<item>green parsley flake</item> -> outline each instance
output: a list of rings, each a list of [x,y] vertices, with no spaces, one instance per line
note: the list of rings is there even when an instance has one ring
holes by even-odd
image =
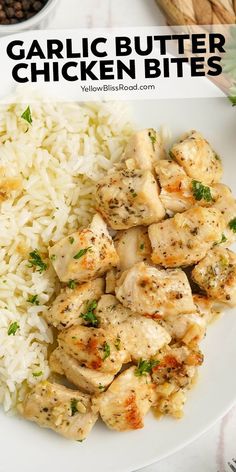
[[[231,230],[235,233],[236,233],[236,217],[234,218],[230,221],[228,225]]]
[[[76,285],[76,281],[74,280],[69,280],[68,284],[67,284],[70,289],[75,289]]]
[[[103,392],[105,390],[105,386],[103,386],[100,382],[98,387],[101,392]]]
[[[73,399],[72,399],[70,404],[71,408],[71,416],[74,416],[78,411],[77,407],[78,401],[79,400]]]
[[[47,264],[43,262],[38,250],[37,249],[31,252],[30,251],[29,257],[30,255],[29,262],[30,263],[29,267],[37,267],[37,271],[41,273],[47,269]]]
[[[32,121],[32,116],[30,107],[28,106],[24,112],[22,113],[21,118],[25,120],[28,124],[32,125],[33,119]]]
[[[83,256],[89,251],[91,251],[91,247],[89,247],[87,248],[82,249],[72,258],[77,259],[79,259]]]
[[[105,342],[102,347],[104,354],[103,361],[105,361],[110,355],[110,347],[108,343],[106,342]]]
[[[36,378],[42,376],[43,374],[43,372],[41,371],[37,372],[33,372],[32,376],[33,374],[33,378],[34,376]]]
[[[70,244],[73,244],[75,240],[74,237],[69,237],[69,240]]]
[[[150,360],[150,361],[140,359],[137,367],[135,370],[135,374],[138,378],[139,377],[143,375],[148,375],[146,374],[151,373],[152,369],[159,364],[159,361],[154,360]]]
[[[97,306],[97,302],[98,301],[94,300],[87,304],[86,312],[81,314],[80,317],[83,318],[86,324],[86,326],[93,327],[98,327],[99,325],[99,321],[94,312]]]
[[[222,240],[221,238],[220,244],[225,243],[227,240],[227,238],[223,232],[222,236]]]
[[[33,296],[29,296],[27,300],[27,302],[28,302],[30,303],[38,306],[39,304],[38,295],[31,295]]]
[[[156,136],[156,132],[154,130],[150,130],[148,133],[148,135],[152,144],[153,150],[154,152],[155,150]]]
[[[13,335],[14,337],[17,331],[20,327],[17,321],[16,321],[12,323],[11,323],[8,329],[8,336]]]
[[[140,250],[143,250],[145,246],[143,242],[140,246]]]
[[[56,255],[54,254],[49,258],[53,261],[57,260],[56,259]]]
[[[220,156],[216,153],[215,152],[214,156],[216,160],[221,161],[221,160]]]
[[[200,182],[196,180],[193,180],[192,183],[192,190],[194,197],[197,201],[204,200],[207,202],[213,201],[210,188],[207,186],[205,186]]]

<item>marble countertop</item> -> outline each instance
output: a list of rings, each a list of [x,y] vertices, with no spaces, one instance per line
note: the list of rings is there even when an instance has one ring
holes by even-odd
[[[48,27],[53,28],[104,27],[117,26],[152,26],[165,24],[164,18],[157,8],[154,0],[61,0],[54,17]],[[236,472],[236,408],[234,408],[219,422],[207,433],[190,445],[172,456],[145,469],[145,472],[224,472],[231,471]]]

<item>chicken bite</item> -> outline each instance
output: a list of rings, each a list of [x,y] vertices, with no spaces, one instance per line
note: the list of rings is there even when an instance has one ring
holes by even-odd
[[[123,155],[121,162],[125,162],[128,169],[133,169],[152,170],[159,159],[164,156],[164,148],[163,141],[160,134],[155,130],[150,128],[139,131],[132,135],[127,145]]]
[[[111,384],[114,378],[114,375],[104,373],[84,367],[79,365],[78,361],[69,355],[62,349],[58,347],[58,348],[54,350],[50,357],[49,362],[50,367],[52,371],[58,374],[63,375],[73,384],[77,387],[83,391],[93,394],[98,394],[104,391],[107,386]]]
[[[187,134],[171,148],[170,154],[177,163],[183,167],[188,176],[209,185],[220,182],[223,170],[221,161],[219,157],[211,147],[207,140],[198,132],[193,130]]]
[[[131,316],[132,316],[132,312],[121,304],[119,302],[115,296],[107,294],[108,295],[103,295],[99,301],[95,310],[95,314],[99,322],[99,326],[106,329],[106,328],[111,327],[117,326],[124,322]]]
[[[203,319],[207,326],[218,316],[220,312],[219,308],[215,302],[215,301],[202,294],[194,294],[193,297],[194,303],[196,307],[197,311],[197,312],[202,319]]]
[[[23,403],[19,405],[19,412],[27,419],[33,421],[43,427],[52,429],[66,438],[79,441],[84,440],[88,435],[96,422],[98,418],[97,409],[92,404],[91,397],[78,391],[69,389],[61,385],[51,383],[47,381],[37,384],[26,396]]]
[[[159,322],[167,331],[170,335],[173,340],[178,341],[182,341],[184,344],[193,346],[199,343],[203,339],[206,332],[206,328],[207,324],[204,318],[200,316],[197,312],[193,313],[183,314],[182,313],[175,315],[165,317],[164,320],[160,320]]]
[[[218,209],[221,213],[225,221],[226,227],[222,236],[221,244],[225,246],[229,246],[236,241],[236,200],[233,195],[230,189],[226,185],[222,184],[215,184],[214,187],[218,194],[218,198],[217,199],[213,206]],[[231,223],[235,222],[235,224]]]
[[[145,261],[150,262],[151,250],[151,246],[150,241],[148,235],[148,229],[145,227],[135,227],[118,233],[114,241],[115,247],[117,251],[120,261],[119,268],[122,272],[130,268],[134,265],[139,262]]]
[[[157,319],[167,314],[190,313],[195,310],[190,286],[186,275],[181,269],[171,270],[164,270],[149,266],[144,263],[140,263],[123,273],[118,281],[116,291],[116,295],[119,301],[125,306],[135,312]]]
[[[96,305],[95,303],[104,292],[104,280],[100,278],[80,285],[77,285],[72,289],[68,287],[62,289],[60,293],[53,302],[51,308],[44,314],[49,324],[60,330],[67,328],[75,324],[85,324],[85,320],[83,316],[88,312],[88,308],[92,303]]]
[[[150,224],[161,220],[165,215],[165,211],[159,197],[159,188],[152,173],[147,170],[120,170],[110,174],[100,180],[97,186],[96,196],[97,208],[101,213],[111,227],[116,230],[127,229],[134,226],[142,225],[146,226]]]
[[[211,208],[193,207],[185,212],[176,214],[173,218],[170,218],[160,223],[154,224],[149,227],[149,236],[153,251],[151,256],[153,263],[160,264],[165,267],[173,267],[186,266],[197,263],[203,258],[213,245],[221,240],[223,232],[225,228],[225,222],[219,210],[215,208]]]
[[[146,317],[137,315],[130,316],[127,321],[121,324],[117,329],[118,337],[129,352],[133,361],[137,362],[141,359],[151,359],[162,347],[170,342],[171,338],[166,329],[161,326],[155,321]]]
[[[110,386],[107,391],[100,396],[97,401],[100,414],[102,419],[110,429],[113,429],[119,431],[125,431],[143,428],[144,424],[143,422],[144,417],[151,407],[153,395],[153,391],[151,382],[151,378],[149,374],[141,376],[136,375],[136,368],[133,366],[128,369],[118,376]]]
[[[200,261],[193,270],[192,273],[193,280],[206,292],[208,296],[217,301],[228,305],[232,307],[236,306],[236,254],[227,249],[216,247],[207,253],[205,258]]]
[[[105,223],[100,215],[96,214],[88,228],[74,233],[69,236],[62,239],[49,249],[49,255],[55,270],[59,278],[63,282],[67,282],[71,281],[84,282],[102,275],[112,267],[118,265],[119,259],[108,231]]]
[[[170,346],[165,346],[158,354],[155,358],[157,362],[152,371],[152,380],[154,384],[154,396],[153,405],[158,416],[166,415],[170,415],[175,418],[181,418],[183,415],[183,408],[186,401],[186,390],[191,388],[197,376],[198,368],[203,362],[203,356],[201,352],[198,348],[191,349],[189,346],[178,344]]]
[[[119,344],[119,351],[116,346],[117,342],[117,334],[110,329],[109,331],[101,328],[91,328],[77,325],[61,332],[58,337],[59,346],[69,355],[76,359],[80,365],[84,366],[90,369],[97,370],[104,373],[115,374],[121,369],[122,364],[130,361],[130,355],[120,341]]]
[[[133,361],[137,361],[141,358],[149,359],[168,342],[172,341],[167,331],[151,319],[145,318],[144,316],[136,315],[130,310],[119,303],[115,297],[111,295],[104,295],[98,303],[96,311],[96,315],[102,327],[107,328],[112,327],[117,334],[117,348],[120,349],[120,344],[126,347]]]
[[[155,169],[161,187],[160,198],[164,207],[169,214],[180,213],[186,211],[194,205],[205,206],[212,206],[218,195],[216,188],[206,186],[187,176],[187,175],[182,167],[172,160],[160,160]]]

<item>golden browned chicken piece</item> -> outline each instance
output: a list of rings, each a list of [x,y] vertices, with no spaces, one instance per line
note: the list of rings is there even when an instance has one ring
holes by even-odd
[[[153,170],[155,165],[160,158],[164,156],[164,148],[163,141],[160,134],[155,130],[151,128],[139,131],[132,135],[127,145],[123,156],[121,162],[125,161],[128,169],[136,169]]]
[[[66,438],[76,440],[84,440],[88,435],[96,422],[98,418],[97,409],[92,404],[91,397],[78,391],[69,389],[61,385],[51,383],[47,381],[37,384],[26,396],[25,400],[19,407],[20,413],[27,419],[35,422],[43,427],[52,429]]]
[[[125,306],[134,312],[149,316],[157,319],[166,315],[172,315],[180,313],[190,313],[196,310],[193,301],[191,289],[186,275],[181,269],[171,270],[165,270],[150,266],[144,263],[140,263],[123,273],[117,283],[116,294],[119,301]]]
[[[218,193],[218,197],[216,201],[213,206],[218,209],[221,213],[225,221],[226,227],[222,236],[221,244],[226,247],[229,246],[236,241],[236,201],[230,189],[226,185],[222,184],[217,184],[213,187]]]
[[[119,349],[117,349],[117,334],[111,330],[105,330],[101,328],[96,328],[81,326],[77,325],[61,332],[58,337],[59,346],[64,349],[65,352],[77,360],[79,364],[93,370],[97,370],[104,373],[115,374],[120,370],[123,364],[131,360],[129,353],[123,345],[121,341],[119,341]]]
[[[127,230],[118,233],[115,238],[114,243],[120,260],[119,269],[122,271],[126,270],[130,268],[134,265],[139,262],[145,261],[150,262],[151,250],[151,246],[150,241],[148,235],[148,229],[145,227],[134,227]]]
[[[187,175],[182,167],[172,160],[160,160],[156,167],[157,176],[161,187],[160,198],[164,207],[169,214],[180,213],[185,211],[195,205],[204,206],[208,207],[213,205],[214,201],[217,199],[218,193],[215,188],[206,186],[199,182],[187,176]]]
[[[223,170],[221,161],[219,157],[211,147],[204,137],[200,133],[195,131],[191,131],[172,147],[170,154],[178,164],[182,166],[186,172],[188,176],[201,182],[208,185],[219,182],[221,178]]]
[[[144,417],[151,407],[153,396],[153,392],[150,375],[138,375],[136,372],[136,367],[132,366],[117,377],[105,393],[100,396],[97,401],[100,414],[103,420],[110,429],[114,429],[118,431],[125,431],[139,429],[144,426]]]
[[[73,384],[77,387],[83,391],[93,394],[97,394],[103,392],[106,387],[111,384],[114,378],[114,375],[108,374],[87,368],[79,365],[78,361],[69,355],[62,349],[59,347],[54,350],[50,357],[49,362],[50,367],[52,371],[58,374],[63,375]]]
[[[152,173],[147,170],[127,170],[123,169],[112,173],[101,179],[97,185],[96,198],[96,206],[111,227],[116,230],[127,229],[134,226],[142,225],[146,226],[150,224],[161,220],[165,215],[165,211],[159,197],[159,188]]]
[[[208,296],[219,302],[226,304],[232,307],[236,306],[236,254],[226,248],[216,247],[208,252],[205,258],[200,261],[193,270],[192,273],[193,280],[206,292]]]
[[[153,403],[156,412],[158,416],[163,415],[170,415],[176,418],[181,418],[183,415],[183,408],[186,401],[186,391],[191,388],[197,376],[198,368],[203,362],[203,356],[197,347],[193,349],[185,345],[177,344],[170,346],[165,346],[158,354],[155,358],[158,364],[152,368],[152,379],[154,383],[154,393],[155,395]]]
[[[104,279],[99,278],[80,285],[75,284],[74,288],[63,288],[60,293],[53,302],[51,308],[44,314],[49,324],[60,330],[71,326],[74,324],[86,324],[86,313],[88,313],[89,308],[92,304],[96,306],[96,302],[104,292]]]
[[[149,227],[149,235],[153,251],[152,254],[152,261],[156,264],[160,264],[166,267],[175,267],[186,266],[197,263],[203,258],[213,245],[221,240],[223,232],[225,228],[225,222],[219,210],[215,208],[211,208],[193,207],[185,212],[176,214],[173,218],[170,218],[160,223],[154,224]]]
[[[119,259],[108,231],[105,223],[100,215],[96,214],[93,219],[89,227],[80,231],[74,233],[67,237],[62,239],[49,249],[49,255],[55,270],[59,278],[63,282],[76,281],[82,283],[102,275],[112,267],[118,265]]]
[[[135,315],[132,311],[120,304],[114,296],[110,295],[104,295],[98,303],[96,311],[96,315],[102,328],[111,329],[117,333],[117,348],[119,348],[119,343],[124,346],[129,353],[133,361],[137,361],[141,358],[149,359],[168,342],[172,341],[167,331],[151,319],[139,315]]]

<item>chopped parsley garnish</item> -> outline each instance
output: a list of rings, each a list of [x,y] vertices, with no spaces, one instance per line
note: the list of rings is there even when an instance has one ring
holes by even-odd
[[[140,246],[140,250],[143,250],[145,246],[143,242]]]
[[[73,244],[75,240],[74,237],[69,237],[69,240],[70,244]]]
[[[116,351],[120,351],[121,345],[121,339],[118,335],[117,337],[114,344],[116,349],[118,350]]]
[[[152,144],[153,150],[154,151],[155,151],[156,135],[155,131],[154,130],[150,130],[148,133],[148,135]]]
[[[71,416],[74,416],[78,411],[77,407],[78,401],[79,400],[73,399],[71,401],[70,407],[71,405]]]
[[[105,361],[110,355],[110,347],[108,343],[106,342],[105,342],[102,347],[104,354],[103,360]]]
[[[38,250],[37,249],[31,252],[30,251],[29,257],[30,255],[29,262],[30,263],[29,267],[37,267],[37,271],[41,273],[47,269],[47,264],[43,262]]]
[[[38,295],[31,295],[33,296],[29,296],[27,300],[27,302],[28,302],[30,303],[38,306],[39,304]]]
[[[220,156],[216,153],[215,152],[214,156],[216,160],[221,161],[221,160]]]
[[[224,233],[222,233],[222,237],[220,241],[214,243],[213,246],[217,246],[218,245],[226,242],[227,240],[227,239]]]
[[[234,218],[230,221],[228,225],[229,225],[229,227],[235,234],[236,232],[236,217]]]
[[[227,240],[227,239],[224,233],[222,235],[222,240],[221,238],[220,244],[226,242]]]
[[[91,251],[91,247],[89,247],[87,248],[82,249],[72,258],[77,259],[79,259],[83,256],[89,251]]]
[[[25,120],[28,124],[32,125],[33,119],[32,121],[32,116],[30,107],[28,106],[24,112],[22,113],[21,118]]]
[[[57,260],[56,259],[56,255],[54,254],[49,258],[53,261]]]
[[[103,392],[105,390],[105,386],[104,386],[100,383],[98,387],[101,392]]]
[[[204,200],[208,202],[213,201],[210,188],[207,186],[205,186],[200,182],[196,180],[193,180],[192,183],[192,191],[194,196],[197,201]]]
[[[76,281],[74,280],[69,280],[68,284],[67,284],[70,289],[75,289],[76,285]]]
[[[43,372],[41,371],[37,372],[33,372],[32,376],[33,374],[33,378],[34,376],[36,378],[42,376],[43,374]]]
[[[171,151],[169,151],[169,155],[172,160],[175,160],[175,156],[173,152]]]
[[[87,326],[92,327],[98,327],[99,325],[99,321],[94,312],[97,306],[97,302],[98,301],[94,300],[87,304],[86,312],[81,314],[80,317],[83,318],[86,323]]]
[[[151,372],[154,367],[158,365],[159,361],[154,360],[150,360],[150,361],[140,359],[137,367],[135,370],[135,375],[138,377],[144,375],[146,375]]]
[[[14,337],[17,331],[20,327],[17,321],[16,321],[12,323],[11,323],[8,329],[8,336],[13,335]]]

